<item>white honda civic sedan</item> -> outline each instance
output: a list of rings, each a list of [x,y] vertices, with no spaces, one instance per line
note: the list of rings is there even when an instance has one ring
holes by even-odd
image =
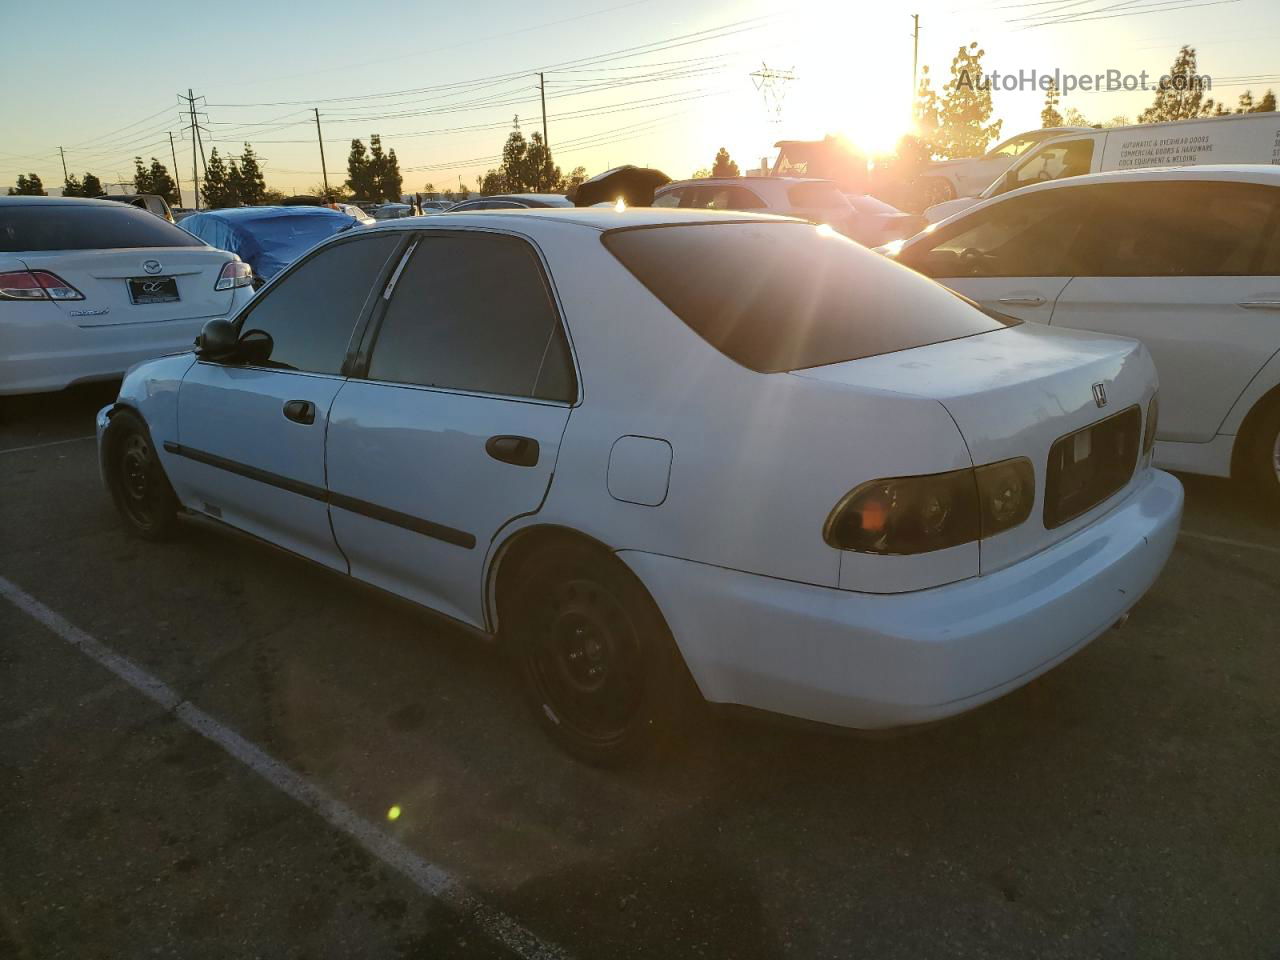
[[[699,211],[587,209],[476,212],[389,223],[326,241],[268,284],[233,321],[208,323],[195,351],[134,367],[98,421],[102,475],[128,526],[146,538],[167,536],[182,513],[224,522],[334,570],[419,603],[513,650],[538,721],[575,755],[599,762],[626,755],[670,731],[685,693],[852,728],[903,727],[959,713],[1015,689],[1073,654],[1125,615],[1157,578],[1175,541],[1183,501],[1179,482],[1150,466],[1156,376],[1148,352],[1134,340],[1045,328],[986,313],[948,290],[821,227],[777,218]]]
[[[132,363],[188,348],[206,320],[234,312],[252,296],[250,270],[236,255],[213,248],[156,215],[133,206],[104,200],[20,196],[0,198],[0,395],[57,391],[75,383],[118,378]]]

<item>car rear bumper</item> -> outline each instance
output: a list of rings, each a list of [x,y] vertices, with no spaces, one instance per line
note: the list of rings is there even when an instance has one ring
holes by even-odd
[[[1180,483],[1165,472],[1150,470],[1115,506],[1094,523],[1037,554],[991,574],[931,589],[899,594],[868,594],[785,581],[659,555],[627,551],[619,554],[647,586],[666,617],[691,672],[708,701],[742,705],[836,725],[870,729],[914,725],[961,713],[1016,689],[1072,655],[1120,619],[1155,582],[1176,541],[1184,499]]]

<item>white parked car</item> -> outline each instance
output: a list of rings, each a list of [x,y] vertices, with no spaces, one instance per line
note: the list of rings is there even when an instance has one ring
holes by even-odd
[[[1072,133],[1093,134],[1095,129],[1089,127],[1063,126],[1026,131],[1001,142],[981,156],[930,162],[921,174],[916,186],[926,199],[926,205],[941,203],[960,197],[976,197],[1011,166],[1017,159],[1045,140]]]
[[[1218,476],[1246,476],[1280,502],[1280,168],[1257,165],[1228,165],[1141,170],[1091,175],[1045,184],[990,200],[912,239],[897,252],[897,259],[986,306],[1028,320],[1137,338],[1148,346],[1162,382],[1156,463],[1168,468]]]
[[[1178,481],[1148,465],[1156,379],[1147,350],[1134,341],[995,318],[941,287],[820,226],[773,218],[668,209],[483,211],[378,225],[324,242],[267,285],[233,323],[210,322],[196,352],[139,365],[97,420],[103,477],[128,525],[147,538],[169,534],[180,511],[220,521],[435,610],[479,635],[501,638],[515,652],[537,720],[570,751],[595,761],[624,755],[670,727],[690,677],[703,697],[853,727],[897,727],[957,714],[1011,691],[1070,656],[1126,614],[1159,575],[1177,535],[1183,495]]]
[[[212,248],[167,221],[135,206],[103,200],[20,196],[0,198],[0,395],[56,391],[75,383],[117,378],[136,361],[187,349],[207,319],[232,314],[252,296],[250,269],[233,254]]]
[[[926,224],[922,217],[900,211],[888,204],[867,195],[845,195],[832,180],[808,178],[771,176],[767,177],[705,178],[674,182],[660,188],[654,194],[653,206],[661,208],[744,211],[794,217],[825,224],[866,246],[875,246],[911,236]]]
[[[1044,182],[1101,172],[1198,165],[1247,164],[1273,165],[1280,161],[1280,112],[1229,115],[1163,123],[1130,125],[1103,129],[1090,128],[1046,139],[1023,153],[1010,167],[975,196],[960,196],[930,207],[924,212],[929,222],[938,222],[967,209],[980,201]]]

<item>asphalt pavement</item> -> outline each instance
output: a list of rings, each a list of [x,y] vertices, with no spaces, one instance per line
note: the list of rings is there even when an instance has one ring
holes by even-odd
[[[0,958],[272,957],[877,958],[1280,958],[1280,518],[1232,482],[1188,477],[1184,533],[1164,574],[1127,623],[1027,687],[971,714],[907,736],[869,739],[703,711],[674,753],[627,771],[592,770],[559,753],[533,725],[500,653],[420,611],[240,536],[194,524],[173,544],[147,544],[126,534],[98,480],[91,420],[112,389],[94,388],[7,403],[0,427]]]

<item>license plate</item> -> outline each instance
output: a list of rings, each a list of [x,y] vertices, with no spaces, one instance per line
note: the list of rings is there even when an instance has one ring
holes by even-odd
[[[128,280],[129,291],[131,302],[135,304],[150,304],[174,302],[180,300],[176,279],[172,277],[147,277],[145,278],[132,278]]]

